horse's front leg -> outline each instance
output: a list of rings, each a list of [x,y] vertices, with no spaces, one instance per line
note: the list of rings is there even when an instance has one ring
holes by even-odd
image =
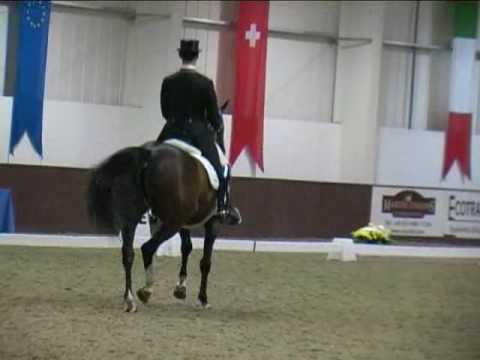
[[[213,249],[214,242],[218,234],[218,229],[219,223],[215,220],[210,220],[205,226],[205,232],[204,249],[203,256],[200,262],[201,278],[200,290],[199,293],[198,298],[201,307],[206,308],[210,307],[207,297],[207,283],[208,277],[211,267],[211,260]]]
[[[141,249],[143,258],[146,281],[146,285],[137,291],[137,295],[143,303],[147,303],[149,300],[153,292],[153,288],[155,281],[154,261],[156,252],[159,246],[165,241],[169,239],[179,231],[179,227],[162,224],[161,228],[157,231],[151,239],[142,245]]]
[[[134,298],[132,290],[132,281],[131,270],[133,265],[135,253],[133,247],[134,237],[136,225],[129,225],[124,227],[121,231],[122,243],[122,261],[125,273],[125,291],[124,295],[125,309],[126,312],[136,312],[137,308]]]
[[[174,296],[178,299],[186,299],[186,284],[187,272],[188,258],[192,251],[192,247],[191,236],[190,231],[186,229],[180,229],[181,244],[181,248],[182,260],[178,283],[177,284],[174,290]]]

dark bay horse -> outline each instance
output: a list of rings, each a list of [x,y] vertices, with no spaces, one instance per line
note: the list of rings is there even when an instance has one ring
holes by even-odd
[[[141,249],[146,277],[146,285],[137,291],[137,297],[146,304],[152,294],[155,281],[154,270],[154,255],[161,244],[179,232],[182,240],[181,248],[182,260],[178,283],[174,291],[175,297],[182,299],[186,297],[187,262],[192,249],[192,245],[189,228],[200,225],[205,227],[205,236],[203,256],[200,262],[201,281],[198,299],[202,307],[208,307],[207,292],[207,281],[210,270],[214,242],[218,234],[220,224],[216,217],[216,192],[211,186],[206,171],[199,162],[181,150],[166,144],[148,143],[139,147],[129,147],[115,153],[92,170],[88,190],[88,209],[92,220],[119,231],[122,241],[122,259],[125,272],[125,288],[124,299],[126,312],[133,312],[137,310],[132,289],[132,280],[131,271],[134,259],[134,251],[133,246],[135,230],[142,217],[149,209],[160,221],[161,225],[153,234],[152,238],[142,245]]]

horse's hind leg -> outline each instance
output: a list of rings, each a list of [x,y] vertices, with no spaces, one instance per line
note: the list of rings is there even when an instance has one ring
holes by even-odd
[[[200,262],[201,278],[201,282],[200,289],[198,297],[200,304],[203,308],[209,308],[210,306],[207,299],[207,283],[208,277],[211,267],[211,260],[213,249],[214,242],[218,234],[218,224],[216,220],[210,220],[205,226],[205,234],[204,249],[203,256]]]
[[[192,250],[192,245],[190,231],[186,229],[181,229],[180,232],[181,242],[181,246],[182,262],[180,271],[179,276],[179,280],[175,288],[174,292],[174,296],[178,299],[186,299],[186,287],[187,269],[188,259],[190,254]]]
[[[154,264],[154,256],[158,248],[162,243],[170,238],[179,231],[179,227],[169,226],[165,224],[162,224],[161,228],[157,231],[151,239],[142,245],[141,249],[143,258],[144,266],[146,277],[146,285],[142,288],[137,291],[137,295],[142,302],[147,303],[153,292],[153,286],[155,281]]]
[[[122,261],[125,273],[125,291],[124,295],[125,309],[126,312],[135,312],[137,308],[132,291],[132,282],[131,271],[134,260],[134,253],[133,244],[136,225],[129,225],[124,227],[121,231],[122,243]]]

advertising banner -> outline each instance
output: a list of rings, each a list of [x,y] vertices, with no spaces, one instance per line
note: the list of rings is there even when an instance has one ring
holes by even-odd
[[[379,187],[374,187],[372,193],[371,222],[378,225],[383,225],[391,230],[393,236],[432,237],[443,237],[445,224],[446,220],[447,206],[445,195],[442,191],[407,188]]]
[[[474,192],[448,192],[448,210],[445,229],[445,234],[461,238],[480,238],[480,193]]]

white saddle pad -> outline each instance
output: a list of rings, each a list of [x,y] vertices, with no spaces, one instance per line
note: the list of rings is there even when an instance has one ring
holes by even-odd
[[[203,157],[199,149],[183,141],[176,139],[168,139],[162,143],[168,144],[188,153],[191,156],[199,161],[205,169],[208,175],[209,181],[213,189],[218,190],[219,186],[219,180],[215,170],[207,158]],[[227,158],[223,153],[218,144],[216,144],[217,150],[220,158],[220,162],[223,167],[228,164]]]

